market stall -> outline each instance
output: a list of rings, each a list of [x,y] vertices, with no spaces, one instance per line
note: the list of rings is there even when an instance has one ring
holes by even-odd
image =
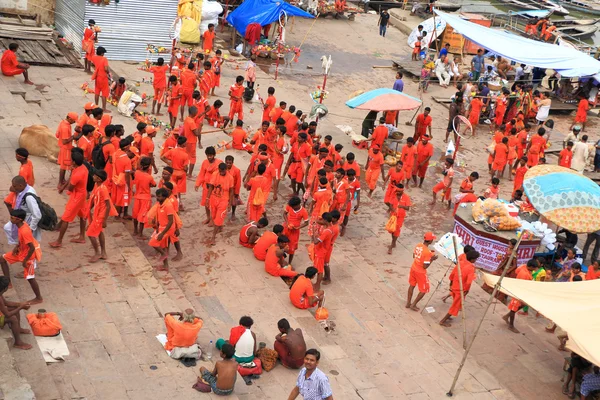
[[[492,272],[497,269],[501,260],[506,254],[511,239],[518,239],[519,236],[516,230],[499,231],[491,232],[486,230],[483,224],[473,222],[473,205],[476,203],[469,203],[464,207],[459,207],[455,215],[453,232],[457,234],[462,240],[462,245],[472,245],[481,255],[477,261],[476,266],[487,271]],[[532,237],[528,240],[522,240],[517,253],[517,263],[520,265],[525,263],[529,260],[540,250],[541,238],[536,237]]]

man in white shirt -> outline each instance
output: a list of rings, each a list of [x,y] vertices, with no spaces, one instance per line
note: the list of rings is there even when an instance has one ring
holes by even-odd
[[[580,142],[575,143],[572,149],[573,153],[571,165],[571,169],[572,169],[580,173],[583,173],[587,160],[589,153],[589,148],[587,143],[588,137],[587,135],[583,135]]]
[[[35,198],[31,195],[27,196],[25,195],[29,193],[36,195],[36,192],[34,188],[28,185],[24,178],[20,176],[13,177],[11,190],[16,194],[16,199],[11,208],[14,209],[20,209],[26,212],[26,217],[25,221],[30,227],[36,241],[41,242],[41,229],[37,226],[42,217],[41,211]],[[18,245],[18,230],[16,225],[13,225],[10,221],[5,224],[4,229],[7,239],[9,245]]]
[[[448,69],[447,60],[446,56],[442,56],[435,61],[435,67],[434,71],[442,87],[448,87],[450,80],[450,76],[447,69]]]

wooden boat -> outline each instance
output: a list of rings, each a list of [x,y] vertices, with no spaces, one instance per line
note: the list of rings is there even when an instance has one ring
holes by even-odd
[[[510,5],[512,5],[518,7],[522,9],[531,10],[539,10],[539,8],[529,3],[524,2],[519,0],[499,0]]]
[[[558,27],[555,32],[575,38],[582,39],[588,38],[592,36],[598,29],[598,27],[594,25],[589,25],[581,26],[574,25],[570,26]]]
[[[435,5],[435,9],[436,8],[443,11],[454,12],[459,10],[462,6],[461,4],[457,4],[452,2],[442,2],[436,1]]]
[[[564,0],[563,3],[566,8],[578,11],[596,15],[600,15],[600,5],[596,2],[592,1],[578,0]]]
[[[582,19],[578,20],[574,19],[570,20],[569,19],[561,20],[552,20],[552,22],[555,26],[559,27],[572,26],[584,26],[593,25],[597,24],[600,20],[600,18],[598,19]]]
[[[531,0],[534,4],[539,6],[545,9],[552,11],[552,14],[562,16],[569,15],[569,11],[565,8],[557,3],[550,0]]]

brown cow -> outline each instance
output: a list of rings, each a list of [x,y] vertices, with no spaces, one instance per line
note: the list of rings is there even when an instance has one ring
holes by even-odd
[[[19,146],[28,150],[30,155],[42,157],[46,157],[50,162],[56,162],[58,157],[59,149],[57,139],[54,132],[52,132],[46,125],[32,125],[34,126],[25,127],[22,131],[19,138]]]

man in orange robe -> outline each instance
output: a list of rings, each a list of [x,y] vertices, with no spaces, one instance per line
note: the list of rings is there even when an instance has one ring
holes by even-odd
[[[243,87],[244,77],[242,76],[237,76],[235,84],[231,86],[228,94],[230,97],[231,102],[230,103],[229,120],[232,121],[234,117],[237,113],[237,118],[242,121],[244,116],[243,109],[243,101],[242,96],[244,92],[244,85]]]
[[[71,125],[75,123],[78,118],[77,113],[73,112],[69,112],[64,120],[60,122],[55,135],[58,140],[59,150],[58,163],[60,167],[59,174],[59,181],[58,185],[59,187],[65,184],[65,179],[66,171],[70,169],[72,164],[71,157],[71,150],[73,147],[74,136],[71,129]]]
[[[222,162],[218,165],[218,170],[213,173],[208,184],[208,190],[207,199],[209,200],[212,223],[214,227],[211,239],[207,244],[210,246],[215,244],[216,234],[221,231],[227,214],[231,208],[234,197],[234,184],[232,176],[227,171],[227,165]]]
[[[24,78],[24,83],[28,84],[33,85],[33,82],[29,80],[28,69],[31,67],[25,63],[19,63],[15,54],[18,49],[18,44],[14,43],[9,43],[9,49],[4,52],[0,61],[0,69],[3,75],[8,76],[13,76],[23,74]]]
[[[94,90],[95,96],[95,103],[98,104],[99,98],[102,97],[102,103],[104,112],[109,113],[106,105],[108,97],[110,93],[109,81],[111,80],[111,76],[108,61],[104,56],[106,49],[100,45],[96,51],[96,56],[92,58],[95,68],[92,78],[95,82]]]

